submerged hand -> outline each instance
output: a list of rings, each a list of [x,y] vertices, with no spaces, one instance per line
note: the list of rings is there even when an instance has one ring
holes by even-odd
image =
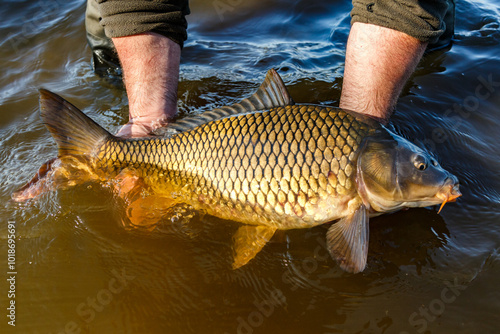
[[[166,126],[168,123],[167,119],[163,118],[158,119],[153,117],[137,117],[132,119],[119,130],[116,135],[117,137],[128,138],[146,137],[150,136],[154,136],[153,130]]]

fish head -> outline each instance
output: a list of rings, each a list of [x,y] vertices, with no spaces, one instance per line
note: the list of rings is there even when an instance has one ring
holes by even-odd
[[[443,168],[433,156],[416,145],[401,137],[391,133],[385,129],[381,129],[378,134],[367,139],[358,159],[358,189],[364,201],[368,203],[377,212],[390,212],[406,207],[422,207],[441,204],[441,208],[448,202],[453,201],[460,196],[458,178]]]

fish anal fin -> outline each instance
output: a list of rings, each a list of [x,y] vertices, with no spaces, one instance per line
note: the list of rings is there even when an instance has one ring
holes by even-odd
[[[176,204],[172,198],[167,197],[153,193],[150,193],[149,188],[144,181],[134,170],[124,169],[114,178],[110,184],[115,195],[122,200],[125,206],[125,214],[127,219],[122,219],[122,226],[129,228],[144,228],[148,230],[153,230],[159,222],[166,214],[167,211]]]
[[[256,256],[256,255],[274,235],[276,228],[265,226],[243,225],[238,229],[233,238],[234,240],[234,256],[233,269],[239,268],[246,264]]]
[[[146,186],[143,179],[133,170],[126,168],[125,167],[112,181],[113,190],[116,195],[121,198],[127,202],[133,201],[136,197],[140,197],[142,195],[140,193]]]
[[[123,220],[122,222],[125,227],[140,228],[144,228],[148,230],[152,230],[156,227],[163,217],[165,217],[168,210],[176,204],[175,200],[161,196],[150,195],[145,197],[138,197],[127,204],[126,211],[128,222]]]
[[[350,273],[358,273],[364,270],[367,260],[369,240],[369,217],[365,206],[361,205],[350,215],[341,219],[330,227],[327,233],[327,247],[332,257],[337,261],[341,268]]]

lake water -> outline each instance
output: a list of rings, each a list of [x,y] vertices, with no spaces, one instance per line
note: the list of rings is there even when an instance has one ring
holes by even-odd
[[[84,27],[85,1],[11,1],[1,1],[0,14],[0,203],[0,333],[496,333],[500,332],[500,44],[500,6],[495,0],[457,1],[456,35],[452,47],[425,55],[405,89],[389,125],[395,132],[433,151],[443,166],[459,178],[463,195],[456,203],[447,204],[438,216],[436,208],[414,209],[374,218],[370,223],[370,246],[366,271],[355,275],[341,271],[327,253],[323,243],[327,227],[279,232],[248,266],[232,271],[232,236],[239,224],[196,213],[181,207],[154,232],[124,229],[120,223],[120,210],[108,189],[92,184],[59,191],[22,205],[9,202],[11,193],[30,179],[43,162],[56,155],[56,145],[39,118],[37,89],[43,87],[64,96],[113,133],[128,119],[125,90],[97,77],[92,71]],[[179,95],[180,115],[193,114],[238,101],[254,92],[270,67],[276,67],[296,102],[338,105],[351,4],[347,1],[265,1],[218,0],[202,2],[192,0],[188,41],[183,49]],[[15,225],[15,260],[8,257],[9,221]],[[9,304],[15,302],[15,327],[8,325]]]

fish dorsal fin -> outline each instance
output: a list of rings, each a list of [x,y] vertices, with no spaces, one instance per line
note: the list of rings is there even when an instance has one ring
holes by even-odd
[[[226,106],[208,111],[201,114],[184,118],[166,127],[155,131],[155,135],[164,135],[169,133],[181,132],[189,130],[195,127],[212,121],[231,116],[260,110],[265,110],[281,106],[293,105],[294,103],[287,90],[280,76],[274,69],[270,69],[267,73],[264,81],[256,92],[251,96],[240,101],[240,102],[230,106]]]
[[[293,105],[294,103],[287,90],[287,89],[278,73],[274,69],[270,69],[267,73],[264,81],[256,92],[251,97],[244,99],[238,104],[234,105],[234,107],[239,106],[242,112],[270,109],[274,107]]]
[[[364,270],[367,260],[369,237],[369,219],[366,207],[362,205],[352,214],[343,218],[338,222],[332,225],[327,232],[327,246],[329,251],[332,256],[338,263],[342,269],[352,273],[358,273]]]
[[[234,240],[234,252],[235,252],[233,265],[233,269],[239,268],[246,264],[256,256],[256,255],[274,235],[276,228],[269,227],[265,226],[243,225],[237,231],[233,238]]]

